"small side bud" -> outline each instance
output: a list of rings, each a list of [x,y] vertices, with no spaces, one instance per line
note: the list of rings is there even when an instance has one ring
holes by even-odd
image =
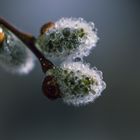
[[[45,24],[41,27],[40,32],[41,35],[47,32],[51,29],[55,27],[55,23],[51,22],[49,22]]]
[[[60,92],[59,85],[57,83],[57,79],[56,81],[55,77],[51,76],[46,76],[43,82],[42,87],[42,88],[44,95],[48,97],[49,99],[54,100],[61,97]]]
[[[5,33],[4,33],[2,28],[0,26],[0,44],[2,44],[5,38]]]

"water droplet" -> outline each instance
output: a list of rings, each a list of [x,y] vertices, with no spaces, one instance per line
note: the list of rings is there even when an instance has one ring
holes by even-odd
[[[73,58],[74,63],[75,62],[79,62],[84,60],[80,57],[75,57],[77,58]]]

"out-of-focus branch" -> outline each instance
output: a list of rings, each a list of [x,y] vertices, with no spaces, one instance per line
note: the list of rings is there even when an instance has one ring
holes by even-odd
[[[36,39],[33,35],[23,32],[19,30],[3,18],[1,16],[0,19],[0,25],[3,25],[4,26],[14,34],[28,47],[34,54],[38,59],[39,60],[42,67],[43,72],[46,73],[47,70],[53,68],[54,65],[53,64],[50,60],[46,59],[42,53],[36,48],[35,43]]]

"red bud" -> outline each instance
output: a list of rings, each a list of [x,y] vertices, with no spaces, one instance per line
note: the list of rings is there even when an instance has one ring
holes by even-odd
[[[59,86],[57,83],[56,79],[52,76],[46,76],[44,80],[42,85],[42,89],[44,93],[44,95],[48,97],[49,99],[54,100],[61,97]]]

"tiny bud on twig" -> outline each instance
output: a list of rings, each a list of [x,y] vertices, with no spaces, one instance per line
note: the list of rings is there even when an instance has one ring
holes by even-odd
[[[45,33],[46,32],[48,32],[48,30],[54,28],[55,26],[56,25],[52,22],[49,22],[45,24],[41,27],[40,33],[41,35]]]
[[[0,44],[4,41],[5,37],[5,35],[1,27],[0,30]]]
[[[42,85],[42,89],[44,93],[44,95],[48,97],[49,99],[54,100],[61,97],[59,86],[57,83],[57,81],[54,76],[46,76],[44,80]]]

